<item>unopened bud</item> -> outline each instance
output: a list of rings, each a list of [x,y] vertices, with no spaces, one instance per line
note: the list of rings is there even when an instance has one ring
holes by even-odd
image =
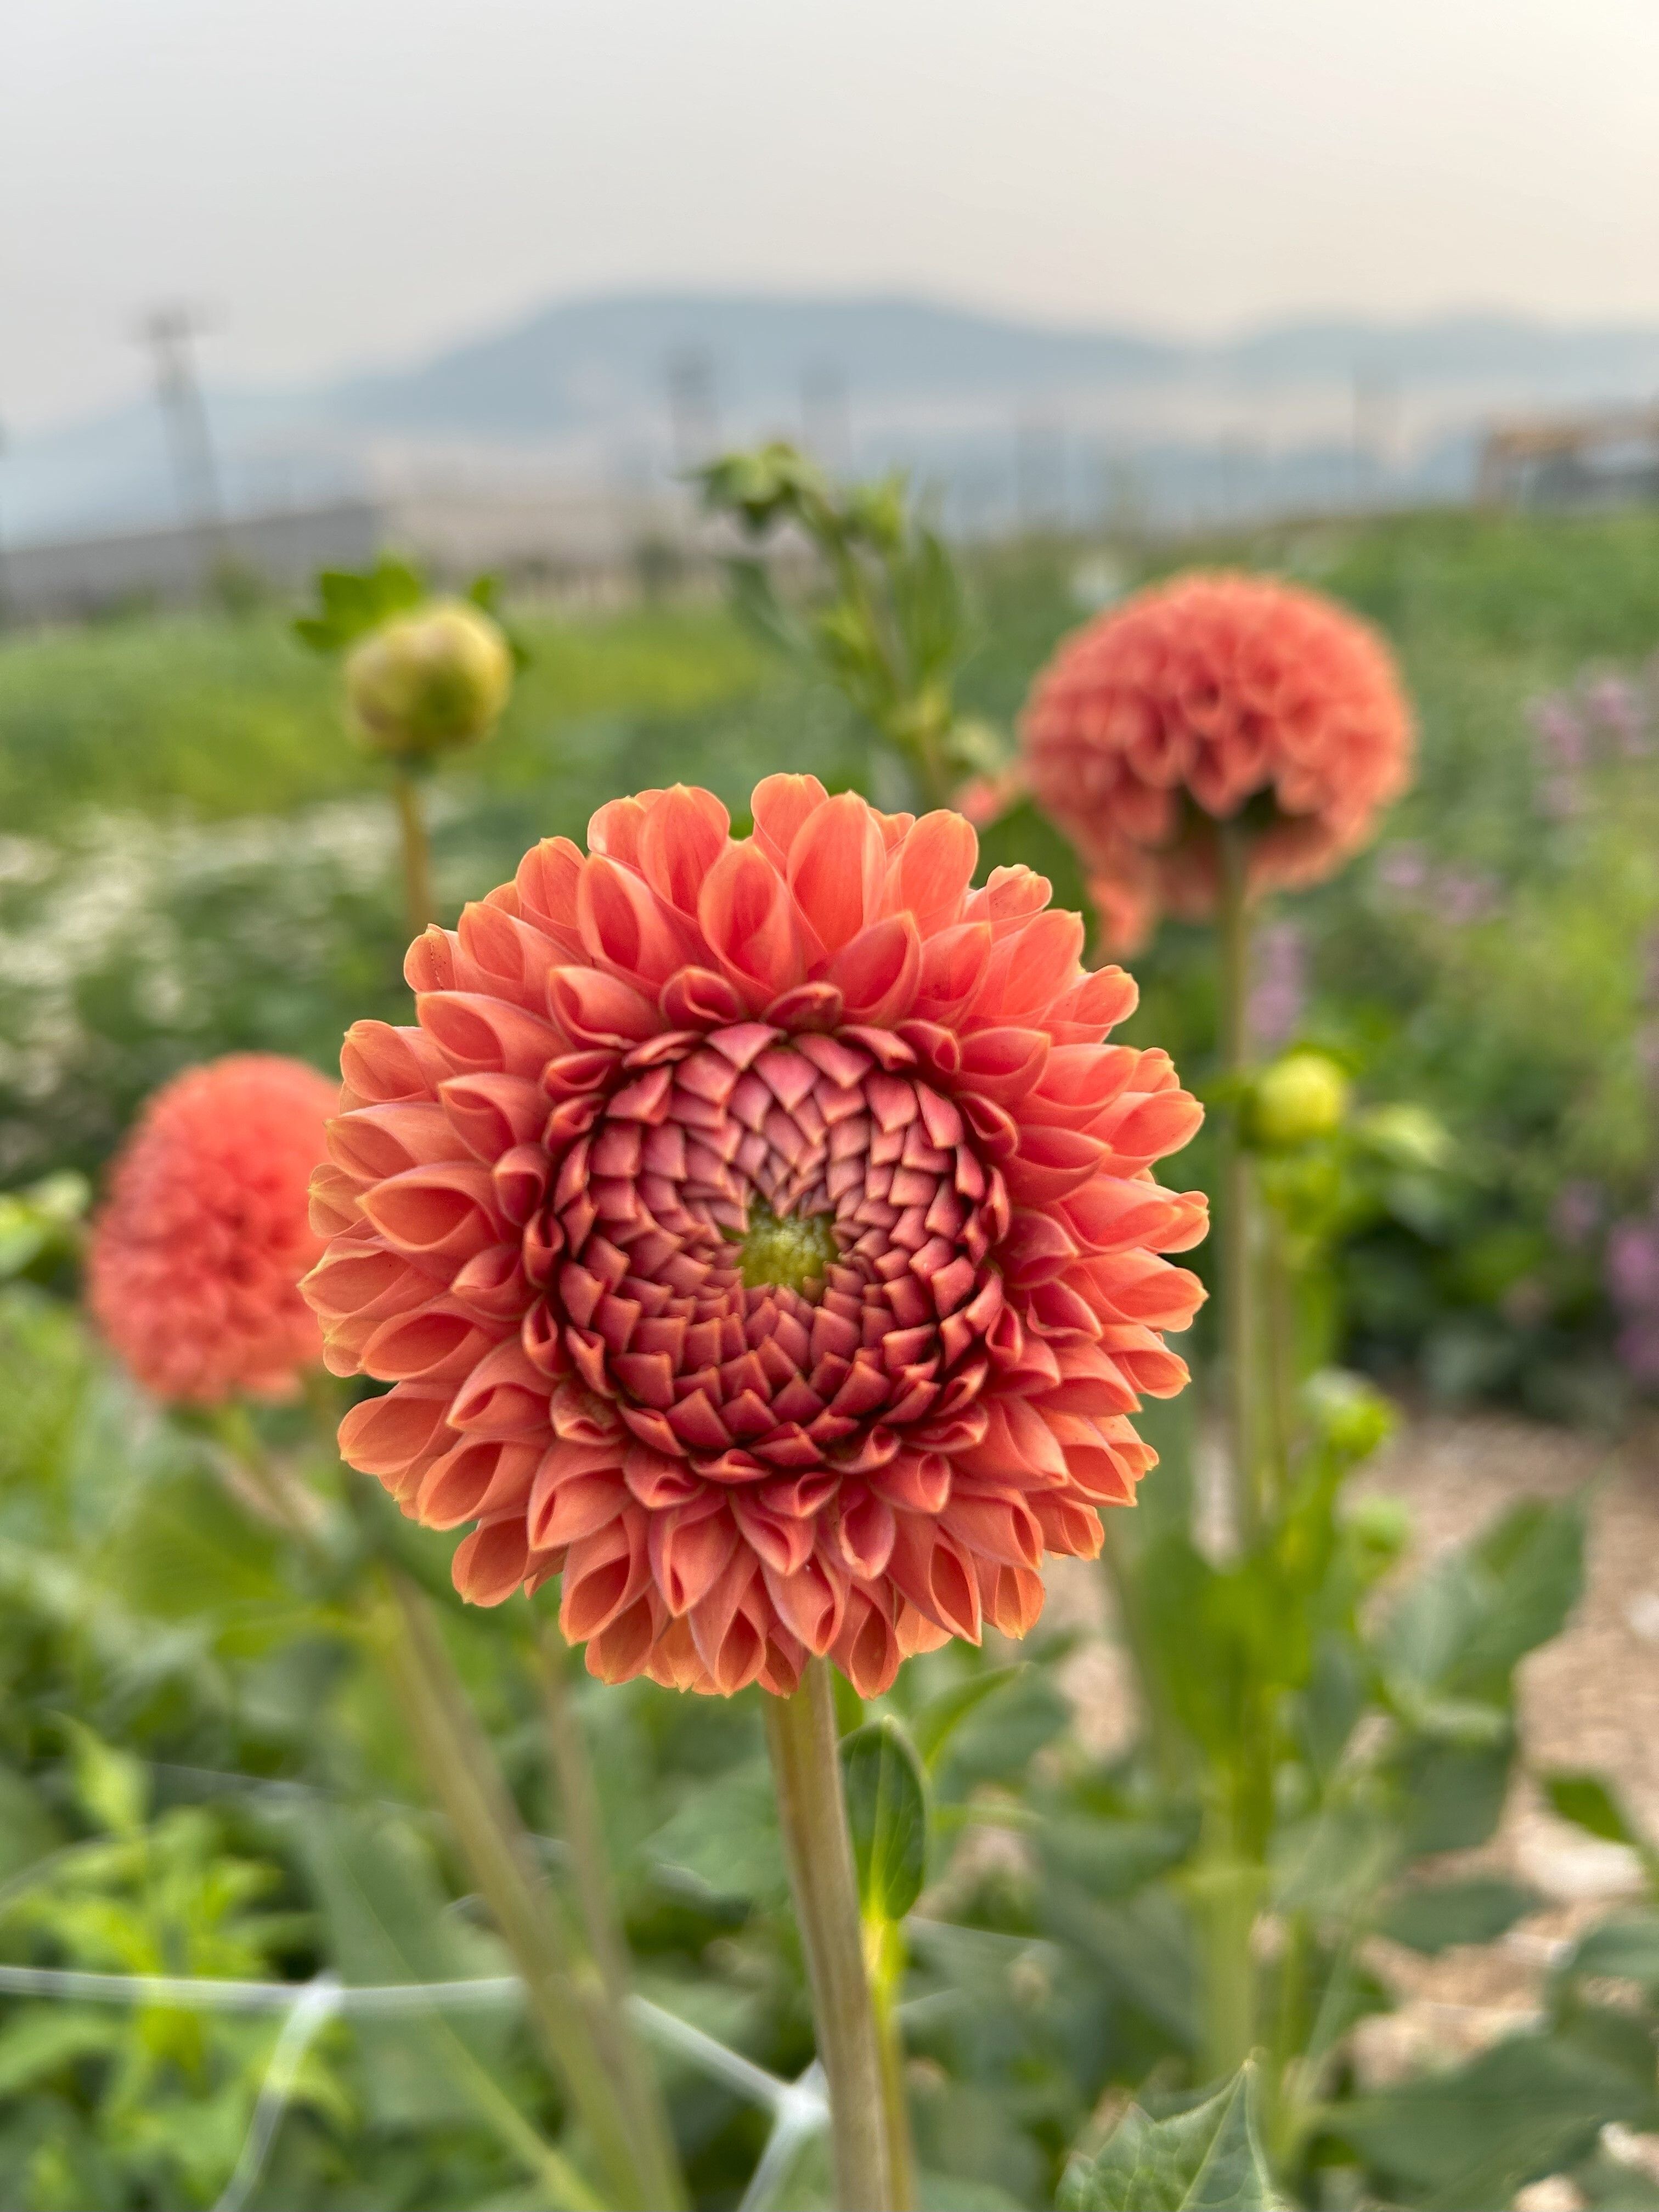
[[[1289,1149],[1334,1133],[1344,1120],[1350,1091],[1349,1079],[1340,1066],[1323,1054],[1304,1049],[1287,1054],[1264,1071],[1254,1085],[1250,1103],[1251,1133],[1257,1143],[1273,1149]]]
[[[489,734],[507,703],[513,677],[512,653],[501,628],[483,611],[469,602],[446,599],[392,619],[365,636],[350,652],[345,664],[346,694],[352,725],[371,750],[404,757],[426,757],[446,749],[473,744]]]

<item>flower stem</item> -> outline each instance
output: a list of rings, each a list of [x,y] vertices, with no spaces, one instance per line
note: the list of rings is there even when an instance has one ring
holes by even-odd
[[[766,1724],[787,1861],[811,1985],[819,2052],[829,2085],[836,2204],[842,2212],[898,2212],[878,2034],[864,1954],[858,1892],[842,1790],[833,1695],[827,1662],[810,1659],[793,1697],[765,1698]]]
[[[415,775],[400,763],[393,767],[393,790],[400,823],[406,917],[412,933],[419,935],[434,918],[430,865],[430,849],[420,785]]]
[[[1258,1354],[1254,1277],[1255,1196],[1249,1155],[1244,1140],[1243,1085],[1249,1063],[1248,1004],[1250,939],[1246,873],[1248,850],[1243,825],[1225,821],[1217,826],[1221,873],[1217,930],[1219,960],[1219,1042],[1223,1069],[1232,1089],[1222,1137],[1219,1266],[1229,1442],[1236,1534],[1248,1543],[1259,1518],[1257,1427],[1254,1397]]]
[[[678,2179],[673,2139],[654,2073],[641,2051],[626,2014],[630,1980],[628,1948],[611,1881],[597,1790],[585,1736],[568,1688],[569,1650],[551,1622],[541,1634],[539,1669],[551,1756],[559,1795],[562,1836],[570,1853],[577,1899],[590,1955],[599,1975],[608,2014],[608,2039],[621,2068],[619,2085],[632,2113],[643,2160],[656,2172]]]
[[[643,2119],[627,2087],[635,2063],[596,1977],[581,1973],[571,1961],[520,1820],[441,1642],[427,1599],[399,1569],[386,1568],[380,1632],[385,1655],[413,1737],[459,1845],[525,1983],[532,2021],[592,2144],[611,2205],[675,2212],[687,2202],[672,2153]]]

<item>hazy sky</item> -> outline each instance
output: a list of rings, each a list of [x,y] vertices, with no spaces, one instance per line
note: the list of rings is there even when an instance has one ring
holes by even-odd
[[[0,0],[0,420],[30,428],[137,388],[142,367],[129,331],[145,303],[179,296],[215,313],[204,360],[214,377],[285,381],[415,353],[560,293],[623,285],[906,289],[1052,317],[1209,332],[1281,313],[1337,308],[1395,317],[1451,305],[1510,306],[1554,316],[1659,319],[1659,0]]]

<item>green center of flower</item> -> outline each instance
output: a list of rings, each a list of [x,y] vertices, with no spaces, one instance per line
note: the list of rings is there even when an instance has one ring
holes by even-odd
[[[837,1247],[830,1215],[819,1213],[779,1218],[757,1198],[750,1204],[747,1232],[738,1246],[741,1279],[746,1287],[780,1286],[806,1295],[809,1284],[819,1288],[827,1266],[836,1257]]]

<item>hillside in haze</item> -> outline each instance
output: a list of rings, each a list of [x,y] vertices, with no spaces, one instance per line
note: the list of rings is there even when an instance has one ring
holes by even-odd
[[[228,502],[237,510],[288,505],[382,486],[497,492],[528,483],[651,489],[709,446],[776,434],[808,438],[841,467],[911,466],[938,484],[960,520],[990,527],[1010,517],[1084,520],[1115,498],[1170,516],[1351,496],[1455,497],[1467,485],[1479,428],[1492,415],[1647,398],[1659,388],[1659,328],[1551,325],[1517,316],[1462,314],[1391,326],[1340,317],[1287,322],[1213,344],[1185,343],[1125,330],[1054,326],[910,298],[639,293],[562,301],[420,361],[288,392],[211,392],[210,398]],[[166,520],[175,507],[157,410],[143,401],[20,442],[0,463],[0,530],[19,541]]]

